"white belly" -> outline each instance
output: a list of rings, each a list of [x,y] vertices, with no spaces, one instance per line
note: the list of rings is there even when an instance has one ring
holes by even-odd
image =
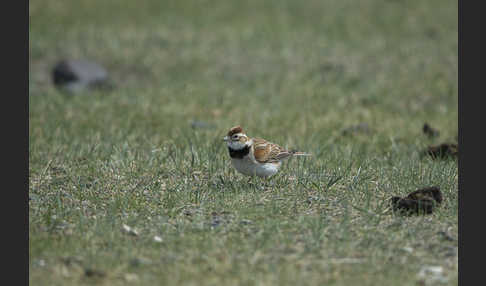
[[[273,175],[277,173],[282,163],[272,163],[258,164],[248,158],[243,159],[232,159],[232,163],[235,168],[241,173],[245,175],[251,176],[268,177]]]

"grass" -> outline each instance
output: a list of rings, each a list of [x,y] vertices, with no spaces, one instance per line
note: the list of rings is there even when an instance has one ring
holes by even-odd
[[[457,1],[358,1],[142,1],[29,1],[30,24],[29,117],[29,274],[30,285],[137,285],[414,285],[434,282],[417,275],[424,266],[443,266],[446,285],[458,285],[457,270],[458,193],[457,160],[432,160],[419,154],[429,144],[455,141],[457,130],[457,50]],[[240,123],[248,134],[315,154],[310,158],[295,158],[285,163],[281,172],[268,183],[256,178],[249,181],[231,167],[227,151],[221,139],[229,128]],[[97,91],[69,97],[53,87],[49,72],[57,60],[65,57],[94,59],[107,67],[117,88],[110,92]],[[386,212],[388,198],[431,185],[439,185],[446,201],[433,215],[405,217]],[[441,131],[439,138],[429,139],[420,132],[425,121]],[[342,130],[360,123],[367,123],[370,131],[343,136]],[[121,230],[124,223],[140,233],[134,237]],[[208,127],[192,128],[192,122],[207,123]]]

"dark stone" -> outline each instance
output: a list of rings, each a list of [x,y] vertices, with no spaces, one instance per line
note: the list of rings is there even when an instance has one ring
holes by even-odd
[[[56,64],[52,71],[53,81],[56,86],[71,93],[75,93],[86,90],[99,88],[100,89],[111,89],[113,86],[109,79],[106,69],[94,62],[85,60],[63,60]]]
[[[433,158],[434,159],[443,159],[451,157],[457,157],[458,155],[458,144],[448,143],[441,143],[443,144],[433,146],[429,146],[423,153],[423,155],[427,155]]]
[[[434,209],[434,202],[430,199],[416,200],[406,199],[408,198],[393,197],[392,202],[394,211],[409,214],[421,214],[419,213],[427,214],[431,214]]]
[[[440,133],[439,131],[433,128],[427,123],[425,123],[422,129],[424,134],[428,136],[430,138],[438,137]]]
[[[428,199],[432,199],[438,203],[438,204],[442,203],[443,198],[439,187],[435,186],[431,187],[420,189],[411,193],[406,197],[409,199],[415,200]]]
[[[391,197],[391,202],[393,210],[400,213],[409,215],[416,214],[430,214],[441,204],[443,199],[442,194],[439,187],[434,186],[418,190],[411,193],[407,195],[407,197],[402,198],[397,196]]]
[[[105,277],[106,275],[106,273],[102,271],[94,269],[88,268],[89,269],[85,269],[85,276],[87,277],[98,278]]]

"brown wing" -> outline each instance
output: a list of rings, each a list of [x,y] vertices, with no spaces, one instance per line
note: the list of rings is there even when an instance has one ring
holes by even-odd
[[[257,161],[261,163],[265,163],[267,160],[271,150],[270,144],[266,140],[259,138],[253,138],[254,156],[256,160]]]
[[[272,143],[260,138],[253,138],[254,146],[254,156],[257,161],[261,163],[275,163],[280,161],[292,155],[293,154],[289,152],[282,147],[276,144]]]

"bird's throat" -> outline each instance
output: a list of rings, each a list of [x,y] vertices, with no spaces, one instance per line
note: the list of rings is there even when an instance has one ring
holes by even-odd
[[[231,158],[236,158],[241,159],[245,157],[245,156],[249,154],[251,146],[246,146],[241,149],[233,149],[230,147],[228,147],[229,153]]]

